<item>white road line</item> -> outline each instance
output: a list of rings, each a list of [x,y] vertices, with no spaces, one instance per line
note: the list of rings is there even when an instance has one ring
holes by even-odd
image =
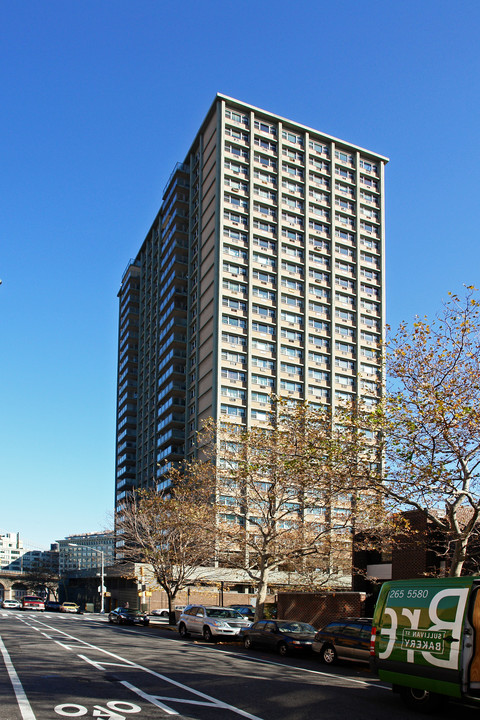
[[[132,685],[126,681],[121,681],[120,685],[121,684],[144,699],[158,707],[164,710],[167,714],[172,715],[178,715],[179,713],[162,703],[156,698],[144,692],[138,688]]]
[[[8,652],[0,636],[0,648],[7,671],[15,693],[17,701],[23,720],[36,720],[36,716],[34,714],[25,692],[11,660]]]

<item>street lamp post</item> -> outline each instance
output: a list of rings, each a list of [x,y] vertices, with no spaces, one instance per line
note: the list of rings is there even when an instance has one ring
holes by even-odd
[[[99,553],[101,556],[101,584],[100,589],[101,603],[101,607],[100,611],[103,615],[105,611],[104,608],[104,590],[105,592],[104,583],[104,551],[91,547],[77,544],[73,543],[68,543],[69,546],[86,549],[93,552]]]

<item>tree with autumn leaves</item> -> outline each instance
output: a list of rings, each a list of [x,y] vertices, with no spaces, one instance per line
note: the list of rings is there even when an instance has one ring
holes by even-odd
[[[384,399],[374,413],[364,415],[360,424],[378,433],[384,460],[383,473],[377,478],[372,478],[374,489],[383,496],[386,507],[396,512],[400,510],[418,510],[424,513],[433,526],[439,530],[447,545],[445,557],[449,576],[460,576],[471,544],[478,534],[480,506],[480,309],[475,288],[469,286],[464,297],[451,294],[442,311],[434,321],[417,318],[411,328],[402,322],[397,334],[388,342],[386,356],[389,385]]]

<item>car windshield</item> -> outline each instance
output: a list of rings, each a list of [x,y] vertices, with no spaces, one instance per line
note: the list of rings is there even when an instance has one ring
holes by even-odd
[[[300,622],[278,622],[277,625],[280,632],[285,633],[316,633],[314,627],[309,624]]]
[[[134,616],[140,615],[144,615],[138,610],[126,608],[120,609],[120,611],[126,613],[130,615],[136,615]]]
[[[206,608],[206,613],[207,617],[224,618],[228,618],[243,619],[242,615],[237,611],[233,609],[213,608]]]

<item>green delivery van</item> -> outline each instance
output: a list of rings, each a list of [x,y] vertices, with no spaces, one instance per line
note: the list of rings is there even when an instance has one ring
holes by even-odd
[[[449,697],[471,703],[480,703],[480,577],[417,579],[387,582],[382,585],[374,613],[371,641],[371,666],[381,679],[392,684],[393,690],[400,693],[408,706],[427,711],[432,710]]]

